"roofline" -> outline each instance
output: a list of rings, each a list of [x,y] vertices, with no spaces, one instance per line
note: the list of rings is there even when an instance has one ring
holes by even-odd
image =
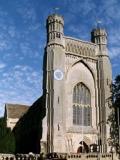
[[[6,108],[8,105],[16,105],[23,106],[30,107],[31,105],[22,104],[14,103],[5,103]]]
[[[95,46],[96,46],[98,45],[89,41],[80,40],[80,39],[68,36],[64,36],[65,39],[75,40],[76,41],[89,44]]]

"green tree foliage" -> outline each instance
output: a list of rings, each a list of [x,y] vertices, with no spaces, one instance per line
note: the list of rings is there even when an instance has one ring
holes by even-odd
[[[117,151],[118,150],[119,144],[119,137],[120,139],[119,134],[118,124],[120,123],[119,120],[120,115],[119,111],[120,107],[120,75],[119,75],[117,76],[116,76],[115,80],[112,86],[112,98],[111,96],[112,104],[111,108],[112,110],[110,117],[109,115],[109,120],[111,124],[111,145],[116,147]]]
[[[120,108],[120,75],[119,75],[115,78],[115,82],[113,84],[113,101],[114,107],[118,108],[119,106]]]
[[[0,153],[14,153],[15,151],[15,139],[13,133],[12,134],[11,129],[6,127],[6,123],[4,118],[0,118]]]

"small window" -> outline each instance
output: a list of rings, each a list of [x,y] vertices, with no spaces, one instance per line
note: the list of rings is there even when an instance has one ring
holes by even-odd
[[[59,38],[60,38],[60,33],[56,33],[56,37]]]

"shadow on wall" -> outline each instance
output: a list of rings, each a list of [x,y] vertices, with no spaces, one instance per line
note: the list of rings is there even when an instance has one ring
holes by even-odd
[[[36,102],[33,103],[33,104],[20,120],[19,120],[14,129],[13,132],[15,136],[16,149],[15,152],[18,153],[27,153],[31,152],[36,153],[40,153],[40,141],[42,137],[42,119],[44,118],[45,114],[46,110],[45,112],[44,99],[42,95]]]

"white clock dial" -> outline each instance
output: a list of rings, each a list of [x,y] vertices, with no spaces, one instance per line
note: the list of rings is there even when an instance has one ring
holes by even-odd
[[[62,80],[63,78],[63,73],[60,69],[56,69],[54,72],[54,78],[57,80]]]

